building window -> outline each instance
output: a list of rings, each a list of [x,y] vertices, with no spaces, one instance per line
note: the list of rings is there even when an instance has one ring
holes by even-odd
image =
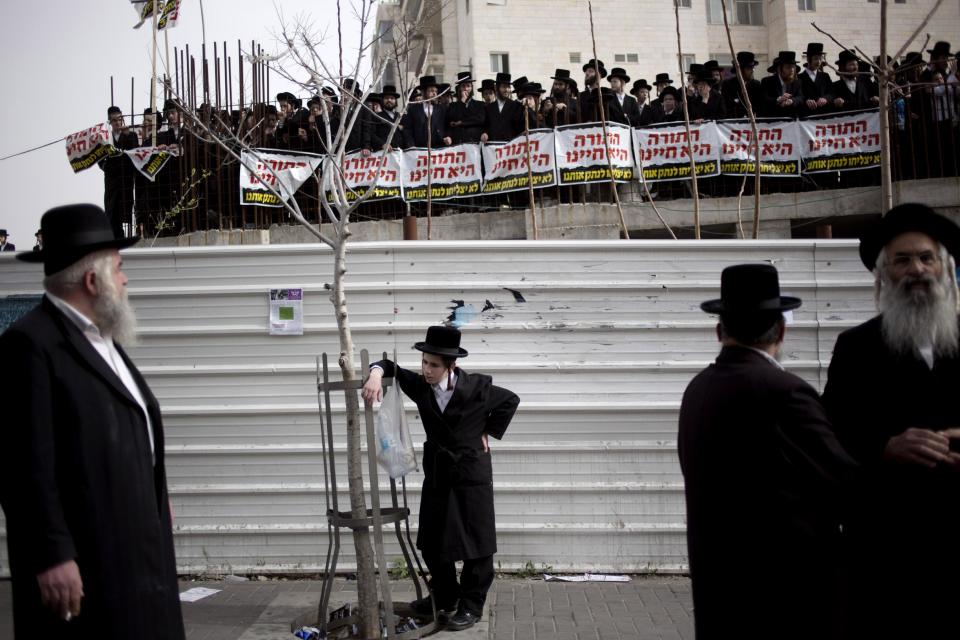
[[[676,5],[681,8],[691,8],[692,4],[692,0],[675,0]]]
[[[626,53],[624,54],[615,54],[614,57],[615,62],[622,63],[629,63],[627,62],[638,63],[638,53]]]
[[[709,53],[710,59],[717,61],[721,68],[725,68],[733,66],[732,58],[729,51],[724,52]]]
[[[505,6],[506,4],[506,0],[487,0],[487,4],[490,5],[494,5]]]
[[[437,83],[442,84],[444,81],[444,66],[440,65],[438,66],[431,66],[429,70],[429,75],[433,75]]]
[[[763,26],[763,0],[727,0],[727,19],[730,24],[737,25]],[[707,19],[709,24],[723,24],[723,6],[721,0],[707,0]]]
[[[815,11],[815,0],[798,0],[798,7],[799,11],[811,12]]]
[[[695,54],[682,54],[680,57],[680,61],[681,65],[684,70],[688,70],[692,64],[696,63],[696,58]]]
[[[579,64],[581,63],[581,52],[569,52],[569,59],[570,63]]]
[[[491,52],[490,55],[490,71],[493,73],[510,73],[509,64],[509,54],[500,52],[495,53]]]

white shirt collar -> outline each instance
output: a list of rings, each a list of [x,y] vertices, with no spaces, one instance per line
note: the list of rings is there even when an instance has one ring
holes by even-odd
[[[63,313],[73,322],[82,333],[88,333],[96,335],[98,337],[102,337],[98,327],[88,317],[64,300],[47,291],[46,294],[47,298]]]

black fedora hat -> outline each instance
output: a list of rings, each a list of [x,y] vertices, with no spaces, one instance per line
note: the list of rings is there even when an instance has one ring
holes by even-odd
[[[179,110],[179,107],[176,101],[172,99],[166,99],[163,106],[162,111],[165,113],[169,111]]]
[[[426,75],[419,78],[418,88],[422,90],[428,87],[438,87],[439,85],[434,75]]]
[[[0,229],[0,236],[10,237],[6,229]]]
[[[943,41],[939,41],[935,43],[934,48],[926,51],[933,57],[944,56],[948,57],[951,55],[950,50],[951,46],[949,42]]]
[[[623,68],[613,68],[609,73],[607,77],[608,81],[613,78],[619,78],[624,84],[629,83],[631,79]]]
[[[838,56],[838,60],[836,61],[835,66],[841,69],[850,61],[858,61],[858,58],[854,51],[850,50],[841,50]]]
[[[703,65],[703,69],[710,72],[717,71],[721,70],[720,63],[716,60],[707,60]]]
[[[599,70],[599,76],[601,79],[607,77],[607,72],[604,64],[601,60],[597,59],[592,59],[582,66],[582,71],[585,72],[589,69]]]
[[[437,90],[438,94],[442,94],[449,91],[451,87],[452,86],[448,83],[439,83],[437,86]]]
[[[513,88],[513,92],[518,93],[521,91],[528,82],[528,78],[525,76],[521,76],[512,82]]]
[[[717,84],[717,82],[713,75],[712,71],[706,69],[702,69],[701,71],[697,73],[694,79],[695,83],[703,82],[709,84],[707,85],[713,86]]]
[[[653,91],[653,87],[648,83],[646,79],[639,79],[633,83],[633,87],[631,93],[635,94],[639,92],[640,89],[645,89],[649,91]]]
[[[740,264],[727,267],[721,273],[721,297],[703,302],[700,306],[703,311],[713,314],[730,315],[742,315],[767,311],[784,311],[798,308],[802,303],[799,298],[780,295],[778,275],[776,268],[769,264]]]
[[[495,84],[498,85],[504,84],[511,85],[511,74],[507,73],[500,72],[496,74]]]
[[[754,53],[750,51],[741,51],[736,54],[737,62],[741,68],[753,68],[759,65]]]
[[[552,80],[556,80],[565,82],[569,85],[572,80],[570,74],[570,70],[566,69],[555,69],[555,75],[550,77]]]
[[[468,352],[460,347],[461,333],[457,328],[442,325],[428,327],[425,341],[415,343],[414,348],[422,352],[449,358],[467,357]]]
[[[391,85],[383,85],[381,93],[381,97],[392,97],[396,99],[400,99],[400,95],[397,91],[395,85]]]
[[[496,91],[496,84],[494,80],[490,79],[484,79],[481,83],[481,92],[487,90]]]
[[[28,262],[44,262],[44,275],[52,275],[73,264],[85,256],[95,251],[113,248],[120,249],[128,247],[136,243],[140,237],[115,238],[110,222],[102,208],[92,204],[74,204],[52,208],[42,216],[40,232],[45,240],[43,250],[16,254],[18,259]]]
[[[695,75],[699,73],[704,69],[704,65],[699,63],[690,63],[688,70],[688,75]]]
[[[543,94],[545,92],[540,83],[534,82],[526,82],[517,92],[517,96],[522,97],[529,95],[534,95],[538,96]]]
[[[670,84],[674,81],[670,78],[669,73],[658,73],[655,78],[655,84]]]
[[[662,89],[658,95],[661,100],[667,95],[671,96],[679,103],[681,100],[681,94],[680,90],[672,86],[667,86]]]
[[[953,258],[960,258],[960,227],[945,217],[936,213],[929,206],[919,203],[904,203],[891,208],[888,213],[860,238],[859,254],[864,265],[872,271],[876,265],[876,260],[883,248],[893,239],[902,233],[913,232],[924,233],[944,246]]]
[[[823,43],[817,42],[809,42],[806,49],[802,54],[806,56],[813,55],[822,55],[824,52],[824,47]]]
[[[457,80],[455,81],[455,85],[459,86],[459,85],[467,82],[471,83],[475,82],[470,71],[465,71],[463,72],[458,72],[457,76]]]

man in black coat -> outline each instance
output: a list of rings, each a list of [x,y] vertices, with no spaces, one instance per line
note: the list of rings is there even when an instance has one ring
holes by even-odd
[[[584,74],[584,90],[579,93],[578,100],[581,123],[601,122],[598,95],[598,89],[601,79],[606,78],[607,74],[604,64],[601,60],[592,59],[582,66]],[[599,91],[609,96],[609,89]]]
[[[690,119],[699,121],[706,120],[718,120],[724,118],[724,106],[721,94],[716,88],[716,82],[714,74],[710,71],[703,69],[696,75],[694,84],[695,94],[690,100],[688,106]]]
[[[879,98],[872,95],[870,83],[866,76],[859,75],[859,61],[854,51],[842,50],[836,64],[840,78],[832,84],[829,98],[836,112],[854,111],[878,106]]]
[[[486,116],[483,102],[474,99],[473,82],[470,72],[460,72],[455,84],[456,98],[447,108],[447,129],[453,144],[470,143],[478,143],[483,132],[483,127]]]
[[[507,73],[497,73],[495,81],[496,87],[496,100],[485,105],[485,119],[481,141],[508,141],[520,135],[524,130],[524,112],[520,103],[512,99],[511,75]]]
[[[891,209],[860,241],[860,258],[875,277],[875,295],[881,315],[840,334],[835,346],[823,398],[841,444],[862,464],[867,475],[843,525],[850,542],[847,554],[851,596],[850,637],[946,639],[958,637],[956,603],[960,597],[960,583],[952,577],[960,574],[960,558],[951,545],[960,535],[960,408],[955,397],[960,384],[960,329],[957,312],[956,259],[960,252],[960,227],[921,204],[903,204]]]
[[[421,374],[400,367],[388,359],[373,364],[362,392],[364,400],[369,403],[381,399],[382,377],[395,377],[403,392],[416,403],[426,434],[423,462],[424,479],[421,497],[417,545],[422,552],[431,574],[430,587],[438,611],[457,611],[447,623],[447,629],[460,630],[471,627],[480,619],[487,593],[494,579],[493,554],[497,552],[492,479],[492,465],[488,437],[502,438],[519,404],[519,398],[511,391],[493,385],[491,376],[474,373],[470,374],[456,366],[456,359],[468,356],[468,352],[460,346],[461,332],[453,327],[433,326],[428,329],[425,341],[413,346],[423,352]],[[413,602],[414,609],[424,614],[433,612],[429,598]],[[455,564],[459,559],[464,563],[458,585]]]
[[[422,93],[422,101],[410,105],[404,117],[403,130],[405,147],[436,148],[450,145],[452,141],[446,127],[446,107],[437,103],[438,84],[434,76],[422,76],[420,80],[419,88]]]
[[[12,252],[16,251],[16,246],[12,243],[8,243],[8,233],[6,229],[0,229],[0,252]]]
[[[754,78],[755,69],[758,63],[753,52],[747,51],[742,51],[735,54],[747,89],[747,95],[755,116],[760,117],[763,106],[763,90],[760,82]],[[748,117],[746,106],[739,80],[736,75],[736,68],[732,67],[734,76],[722,82],[721,93],[724,104],[725,117],[734,119]]]
[[[801,89],[805,98],[803,111],[804,115],[817,115],[829,112],[831,108],[829,98],[833,82],[829,74],[822,70],[825,57],[822,43],[812,42],[807,45],[804,55],[807,59],[803,69],[800,73]]]
[[[798,68],[795,51],[780,51],[778,56],[773,65],[773,74],[763,79],[761,83],[764,100],[759,114],[765,117],[786,117],[793,118],[799,115],[801,106],[804,102],[801,84],[797,76]]]
[[[636,98],[626,92],[626,84],[630,82],[630,78],[622,68],[613,68],[609,74],[607,79],[610,84],[613,95],[604,105],[607,110],[605,114],[608,121],[617,122],[630,126],[634,126],[639,122],[640,114]]]
[[[123,223],[132,224],[132,215],[134,203],[134,187],[136,170],[127,156],[122,153],[117,155],[104,158],[98,163],[104,174],[104,208],[117,238],[124,237],[125,233]],[[124,126],[124,120],[121,109],[116,106],[109,106],[107,113],[111,131],[112,146],[121,151],[137,148],[139,141],[135,132]]]
[[[362,129],[363,147],[364,155],[383,150],[395,122],[400,116],[395,111],[400,94],[396,92],[396,87],[392,85],[384,85],[381,94],[381,110],[376,113],[369,111],[365,112],[366,120]],[[403,149],[403,131],[398,127],[394,132],[389,145],[390,149]]]
[[[1,370],[0,388],[17,399],[7,407],[0,433],[0,502],[5,513],[13,591],[15,636],[19,640],[45,638],[183,640],[184,634],[179,598],[164,462],[163,425],[157,400],[119,343],[135,339],[135,318],[127,301],[119,251],[139,238],[116,239],[102,210],[94,205],[69,205],[49,210],[42,218],[43,250],[17,254],[27,262],[43,262],[46,294],[40,304],[0,336],[0,348],[11,364]]]
[[[635,97],[637,101],[637,110],[639,115],[635,119],[634,126],[639,127],[644,127],[655,121],[656,115],[655,111],[650,102],[650,93],[653,88],[645,79],[641,79],[634,82],[633,87],[631,92]]]
[[[723,346],[717,360],[693,379],[684,394],[680,410],[678,448],[685,485],[688,547],[697,640],[744,638],[752,640],[830,638],[835,621],[835,569],[840,543],[838,495],[856,465],[838,444],[815,390],[797,376],[784,370],[777,358],[786,328],[782,312],[799,307],[801,300],[780,295],[777,272],[770,264],[728,266],[721,275],[721,298],[702,303],[703,310],[721,316],[716,332]],[[732,567],[730,563],[754,563],[763,570],[759,576]],[[752,594],[748,613],[742,606],[742,593]]]
[[[571,78],[570,71],[566,69],[555,69],[555,75],[551,77],[553,81],[549,98],[550,108],[544,111],[545,119],[545,126],[552,127],[568,124],[575,124],[579,122],[579,104],[575,88],[575,81]]]

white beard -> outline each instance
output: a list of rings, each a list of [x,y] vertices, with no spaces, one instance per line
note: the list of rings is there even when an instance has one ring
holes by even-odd
[[[105,261],[102,266],[106,267],[101,274],[101,264],[97,265],[97,281],[101,286],[102,290],[93,303],[93,310],[98,328],[103,336],[109,336],[118,343],[124,346],[132,346],[138,343],[136,315],[128,300],[125,288],[118,290],[114,283],[112,276],[112,266]]]
[[[917,278],[904,276],[896,286],[883,271],[878,299],[878,305],[882,315],[882,335],[887,346],[896,354],[920,357],[920,348],[931,347],[936,357],[951,357],[957,355],[960,330],[958,323],[956,291],[949,273],[949,268],[946,264],[940,280],[927,276]],[[912,289],[908,285],[924,280],[930,286],[926,291],[922,288]]]

